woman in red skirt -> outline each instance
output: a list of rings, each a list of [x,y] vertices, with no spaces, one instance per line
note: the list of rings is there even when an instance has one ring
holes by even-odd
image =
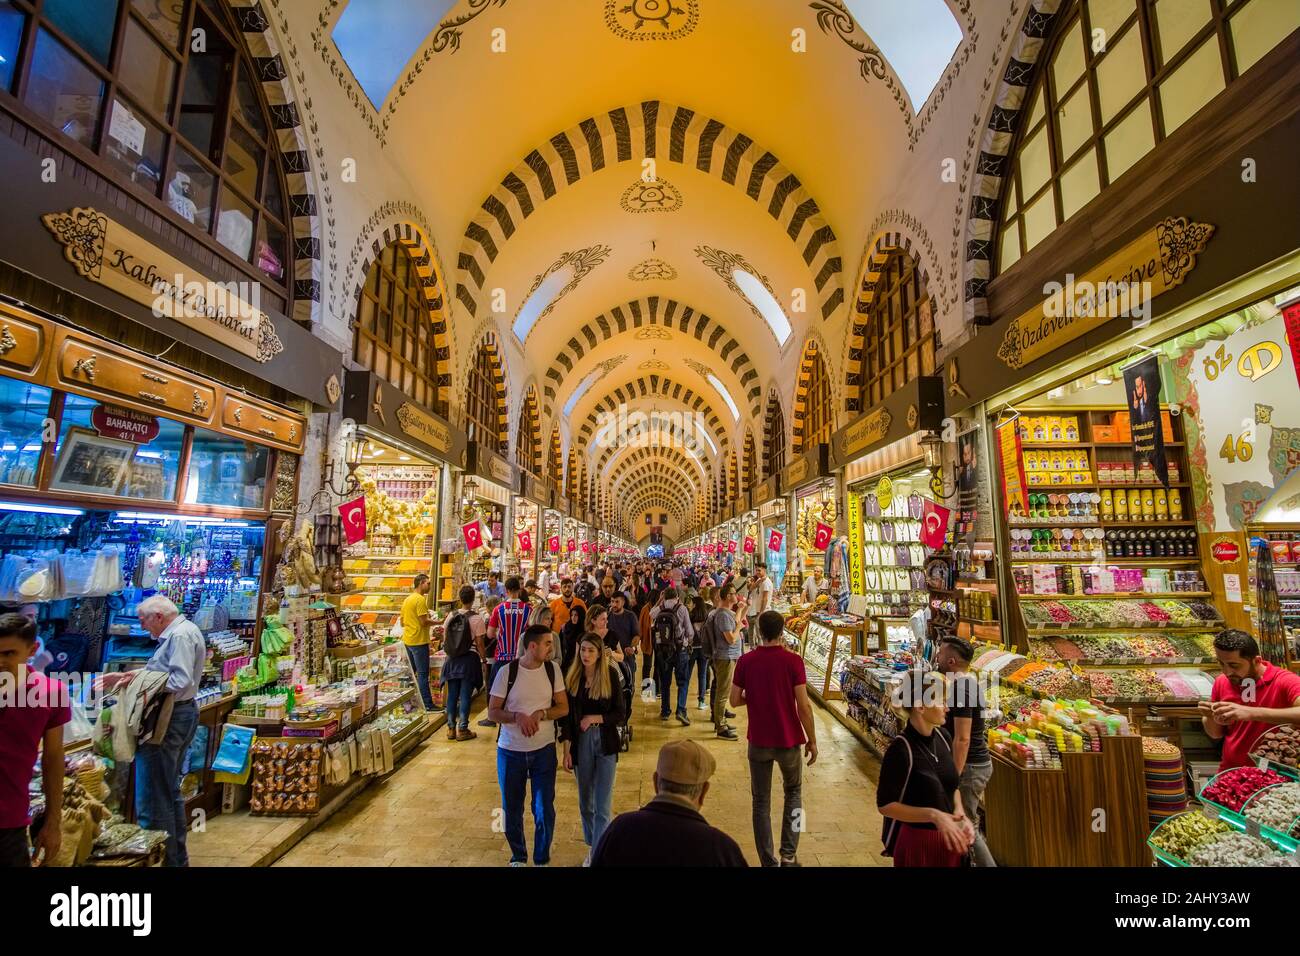
[[[882,763],[877,796],[878,807],[885,819],[883,835],[886,856],[892,856],[895,866],[956,867],[963,863],[974,840],[974,829],[965,815],[958,788],[959,776],[952,756],[951,743],[944,728],[946,710],[946,687],[941,673],[912,670],[892,690],[895,708],[906,721],[903,732],[891,742]]]

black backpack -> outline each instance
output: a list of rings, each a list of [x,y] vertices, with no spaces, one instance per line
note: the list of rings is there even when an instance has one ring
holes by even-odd
[[[452,613],[444,624],[443,650],[449,660],[464,654],[472,649],[472,642],[469,624],[469,612],[461,610]]]
[[[670,608],[664,606],[656,617],[652,626],[653,644],[656,649],[662,648],[665,653],[675,654],[682,646],[681,638],[678,633],[679,625],[677,618],[677,606]]]
[[[582,600],[585,604],[589,605],[595,596],[596,592],[595,586],[588,580],[582,580],[575,589],[576,596]]]

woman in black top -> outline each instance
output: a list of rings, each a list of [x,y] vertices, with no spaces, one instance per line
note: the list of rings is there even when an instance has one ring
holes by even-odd
[[[690,617],[694,631],[691,653],[691,666],[697,669],[697,706],[701,711],[706,709],[705,695],[710,689],[709,682],[711,666],[711,659],[704,654],[701,637],[702,628],[713,608],[709,605],[704,595],[697,592],[691,607]]]
[[[566,770],[575,773],[585,842],[591,848],[595,847],[612,817],[612,798],[617,758],[620,747],[618,729],[625,716],[624,698],[617,669],[607,659],[603,639],[594,633],[587,633],[580,639],[577,656],[566,674],[566,684],[571,702],[568,715],[564,718],[563,765]],[[590,853],[583,866],[590,865]]]
[[[907,719],[902,733],[892,741],[884,756],[877,791],[877,805],[885,820],[883,835],[885,855],[893,857],[895,866],[956,867],[962,864],[974,840],[974,829],[965,815],[959,792],[959,776],[953,759],[951,741],[943,729],[946,713],[946,688],[941,674],[913,669],[893,691],[895,710]]]

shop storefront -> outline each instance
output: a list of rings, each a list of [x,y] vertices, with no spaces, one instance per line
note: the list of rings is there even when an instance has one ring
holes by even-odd
[[[874,646],[884,649],[912,646],[909,618],[929,605],[926,571],[931,554],[944,546],[942,530],[928,541],[923,533],[924,521],[940,491],[942,478],[926,467],[920,436],[940,431],[944,414],[943,385],[937,377],[923,376],[912,380],[881,403],[832,437],[832,466],[842,473],[845,488],[849,602],[852,611],[868,619]]]
[[[454,553],[439,550],[440,530],[454,475],[466,467],[467,448],[464,436],[441,417],[409,401],[397,388],[370,372],[352,371],[346,377],[344,412],[356,425],[347,453],[351,479],[355,479],[357,493],[364,497],[364,521],[352,532],[358,539],[346,547],[342,565],[354,589],[342,598],[342,608],[357,615],[357,622],[385,635],[400,626],[401,602],[410,594],[416,573],[430,574],[437,603],[447,604],[454,600]]]
[[[550,501],[552,490],[550,480],[537,477],[526,471],[520,471],[519,493],[513,499],[512,511],[514,568],[524,581],[535,580],[540,572],[540,557],[545,548],[543,514]]]
[[[780,475],[773,475],[753,488],[751,497],[757,519],[757,537],[755,547],[755,560],[765,562],[768,575],[778,592],[783,591],[787,565],[785,544],[788,534],[788,503],[786,497],[781,494]]]
[[[829,470],[828,445],[820,444],[792,461],[780,474],[780,486],[787,495],[788,514],[792,517],[791,533],[786,537],[787,572],[783,581],[783,590],[792,593],[802,588],[806,576],[812,575],[814,566],[822,566],[828,577],[839,575],[842,581],[846,573],[846,550],[841,539],[837,539],[835,529],[841,526],[836,479]]]
[[[489,573],[495,572],[504,578],[507,570],[507,555],[512,547],[506,538],[511,504],[519,481],[517,467],[480,443],[470,442],[469,447],[469,468],[461,483],[457,520],[466,553],[458,585],[486,582]]]
[[[566,543],[564,536],[565,517],[569,507],[567,499],[559,493],[558,489],[552,488],[549,506],[543,510],[542,519],[544,539],[542,565],[543,571],[550,570],[552,589],[558,591],[559,580],[563,576],[562,567],[567,561]]]

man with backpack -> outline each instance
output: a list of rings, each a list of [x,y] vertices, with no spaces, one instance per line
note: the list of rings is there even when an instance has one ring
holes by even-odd
[[[442,648],[447,658],[442,671],[446,692],[447,740],[452,741],[466,741],[476,738],[477,734],[469,730],[469,722],[471,702],[482,682],[483,674],[481,659],[485,653],[486,626],[481,615],[473,610],[477,592],[473,586],[465,585],[459,591],[460,607],[451,613],[444,623]]]
[[[676,676],[677,684],[676,720],[683,726],[690,726],[691,722],[687,713],[687,698],[694,631],[688,610],[680,600],[676,589],[669,585],[662,593],[660,602],[650,612],[654,651],[657,666],[661,704],[661,721],[670,719],[670,698],[672,679]]]
[[[555,828],[554,794],[557,769],[556,722],[568,714],[569,706],[560,667],[550,660],[554,638],[548,626],[534,624],[524,632],[522,656],[498,670],[490,690],[489,718],[499,726],[497,765],[506,837],[511,853],[510,866],[526,866],[528,857],[523,824],[525,791],[530,788],[535,828],[533,856],[534,866],[547,866]]]
[[[518,577],[512,576],[506,580],[507,600],[497,605],[490,613],[487,625],[487,637],[495,646],[495,655],[491,673],[488,679],[488,687],[494,686],[499,672],[520,655],[519,649],[522,635],[529,623],[531,607],[520,599],[521,583]],[[478,726],[491,727],[496,725],[490,717],[478,721]]]

